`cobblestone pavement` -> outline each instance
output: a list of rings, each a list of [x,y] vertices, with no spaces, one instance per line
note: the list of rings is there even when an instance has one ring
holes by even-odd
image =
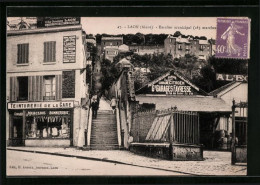
[[[8,149],[12,149],[29,151],[44,152],[50,153],[61,154],[86,157],[106,160],[112,160],[129,164],[148,167],[157,168],[168,170],[176,171],[192,175],[218,175],[222,176],[247,175],[247,168],[246,164],[241,164],[231,165],[231,152],[206,151],[203,152],[204,157],[204,161],[171,161],[141,156],[135,154],[125,150],[117,150],[103,151],[99,150],[93,151],[85,151],[79,150],[75,148],[52,148],[28,147],[8,147]]]

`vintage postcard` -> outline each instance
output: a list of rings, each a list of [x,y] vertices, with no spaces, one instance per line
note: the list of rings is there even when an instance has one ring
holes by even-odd
[[[247,176],[248,68],[250,58],[250,46],[251,20],[247,17],[7,17],[6,108],[6,171],[8,177],[19,176],[199,176]]]

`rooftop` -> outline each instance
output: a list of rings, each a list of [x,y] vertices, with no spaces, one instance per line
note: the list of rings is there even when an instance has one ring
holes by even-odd
[[[74,25],[72,26],[68,26],[56,27],[42,28],[32,29],[16,30],[8,30],[7,32],[7,36],[26,35],[31,34],[50,33],[53,32],[57,32],[70,31],[81,30],[82,28],[82,26],[80,25]]]
[[[231,112],[231,106],[230,106],[224,102],[225,101],[219,98],[215,98],[211,96],[161,96],[137,95],[135,100],[140,102],[138,103],[152,103],[156,104],[156,110],[161,110],[166,109],[177,106],[177,110],[183,111],[187,111],[208,112]]]

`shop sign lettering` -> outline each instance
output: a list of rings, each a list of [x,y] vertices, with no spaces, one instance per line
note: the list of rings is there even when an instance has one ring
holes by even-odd
[[[192,89],[190,85],[186,85],[186,84],[184,81],[180,80],[174,75],[169,75],[171,76],[168,76],[163,79],[156,84],[152,84],[151,87],[151,91],[154,93],[164,93],[168,95],[193,95]]]
[[[191,95],[193,94],[191,90],[191,86],[185,86],[169,85],[152,85],[152,92],[163,92],[167,94],[168,95],[180,94],[187,95]]]
[[[50,109],[65,108],[73,108],[74,106],[74,102],[72,101],[63,101],[61,102],[35,102],[19,103],[8,103],[8,109],[42,109],[46,108]]]
[[[246,75],[240,75],[224,74],[218,74],[217,72],[216,76],[216,80],[223,81],[231,81],[244,82],[248,82],[248,76]]]

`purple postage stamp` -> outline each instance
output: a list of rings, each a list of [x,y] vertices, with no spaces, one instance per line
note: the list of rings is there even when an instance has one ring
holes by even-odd
[[[218,58],[227,58],[244,59],[248,59],[250,58],[249,54],[250,44],[250,19],[248,18],[217,18],[217,28],[216,49],[216,55],[214,55]]]

